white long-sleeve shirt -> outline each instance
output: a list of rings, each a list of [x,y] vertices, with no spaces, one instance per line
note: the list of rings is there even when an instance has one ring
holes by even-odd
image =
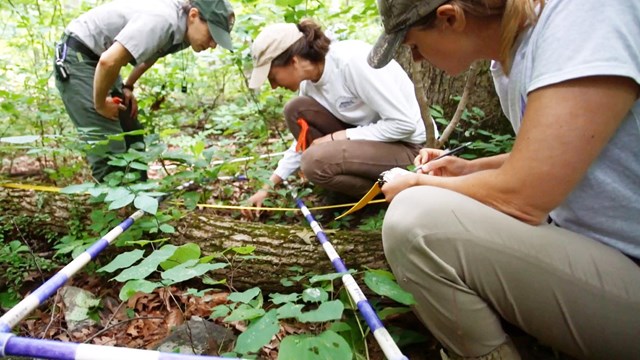
[[[366,140],[386,142],[395,142],[400,141],[418,144],[424,143],[426,139],[425,129],[414,90],[414,86],[409,77],[396,61],[392,61],[382,69],[374,69],[368,65],[367,58],[372,46],[356,39],[339,42],[332,43],[325,59],[324,71],[319,81],[315,82],[305,80],[300,85],[300,95],[313,98],[341,121],[357,127],[346,129],[346,136],[352,140]],[[295,151],[295,140],[278,164],[275,174],[284,180],[299,167],[301,155]]]

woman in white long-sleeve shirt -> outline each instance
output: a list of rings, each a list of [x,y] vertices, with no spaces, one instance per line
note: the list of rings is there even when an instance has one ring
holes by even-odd
[[[348,195],[359,196],[365,193],[381,172],[397,166],[403,167],[412,164],[426,138],[424,125],[411,81],[399,64],[393,61],[381,69],[374,69],[367,65],[367,57],[372,47],[364,42],[352,40],[332,42],[313,20],[305,20],[298,24],[284,23],[267,26],[256,38],[252,47],[254,67],[250,83],[251,88],[258,88],[268,79],[272,88],[283,87],[300,94],[285,105],[284,114],[288,126],[296,139],[270,178],[270,184],[266,184],[248,200],[250,204],[261,206],[271,186],[276,185],[300,168],[305,176],[316,185]],[[248,210],[245,215],[252,216]]]

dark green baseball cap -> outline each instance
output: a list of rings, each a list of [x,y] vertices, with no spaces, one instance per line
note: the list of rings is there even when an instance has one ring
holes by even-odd
[[[231,5],[227,0],[193,0],[192,2],[193,6],[199,10],[201,16],[205,19],[208,24],[212,38],[218,44],[224,48],[229,50],[233,50],[232,40],[230,34],[235,22],[235,15]]]
[[[379,38],[375,44],[368,57],[368,63],[374,68],[380,68],[389,63],[402,43],[409,28],[415,23],[433,11],[442,4],[451,0],[378,0],[378,6],[381,18],[384,28],[384,32]]]

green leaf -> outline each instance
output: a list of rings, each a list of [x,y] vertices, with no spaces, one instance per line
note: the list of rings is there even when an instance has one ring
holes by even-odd
[[[157,211],[158,207],[158,200],[152,197],[145,195],[139,195],[135,197],[134,206],[138,209],[142,210],[150,214],[155,215]]]
[[[161,226],[160,224],[159,230],[164,233],[170,234],[175,232],[175,229],[172,225],[168,224],[162,224]]]
[[[121,208],[128,205],[135,200],[135,195],[131,193],[129,193],[129,194],[110,203],[108,208],[109,210],[113,210]]]
[[[237,247],[232,247],[231,250],[238,254],[242,255],[246,255],[250,254],[254,252],[256,248],[255,246],[247,245],[249,246]]]
[[[271,293],[269,296],[274,304],[277,305],[284,303],[291,302],[296,302],[300,298],[300,294],[296,293],[287,294]]]
[[[100,187],[96,187],[92,188],[89,188],[87,191],[91,196],[96,198],[108,192],[108,188]]]
[[[344,310],[344,306],[340,300],[335,300],[322,303],[318,308],[318,309],[303,313],[297,319],[302,322],[323,322],[340,319]]]
[[[72,185],[68,186],[61,189],[60,192],[66,194],[74,194],[87,192],[88,190],[93,188],[96,185],[92,183],[82,183],[84,184]]]
[[[302,296],[302,300],[306,302],[323,302],[327,300],[328,300],[329,295],[328,294],[324,289],[320,288],[308,288],[303,291]]]
[[[251,320],[259,317],[264,315],[265,311],[260,308],[255,308],[246,304],[242,304],[239,306],[229,315],[223,321],[227,322],[240,321]]]
[[[131,163],[130,164],[129,166],[134,169],[141,170],[148,170],[148,165],[135,161]]]
[[[133,267],[126,269],[114,279],[120,282],[123,282],[134,279],[143,279],[155,271],[160,263],[171,257],[177,248],[175,245],[166,245],[161,248],[153,252],[139,264]]]
[[[116,188],[112,188],[107,190],[107,195],[104,200],[106,201],[104,202],[110,202],[129,196],[133,194],[127,189],[122,187],[118,187]]]
[[[351,331],[352,329],[350,325],[344,322],[340,321],[335,321],[337,322],[334,322],[330,325],[329,330],[336,332],[340,332]]]
[[[227,316],[231,311],[231,309],[226,305],[222,304],[217,306],[212,309],[212,312],[209,318],[214,320],[223,317]]]
[[[110,273],[122,268],[126,268],[130,266],[139,260],[143,255],[145,251],[138,249],[131,251],[119,255],[113,260],[108,264],[97,270],[99,271],[108,272]]]
[[[224,278],[220,280],[215,280],[212,278],[208,276],[204,276],[202,280],[203,284],[210,285],[217,285],[226,284],[226,278]]]
[[[165,270],[167,270],[180,264],[190,260],[199,259],[201,254],[201,249],[197,244],[193,243],[187,243],[178,247],[172,256],[166,261],[159,265]]]
[[[187,294],[192,295],[197,297],[201,297],[205,296],[207,292],[215,290],[214,288],[208,288],[200,290],[199,290],[192,288],[188,288],[186,292]]]
[[[342,273],[329,273],[331,274],[316,275],[312,276],[309,280],[310,283],[314,283],[322,281],[332,281],[339,278],[346,274]],[[351,274],[355,273],[355,270],[349,270],[350,275]]]
[[[317,336],[309,335],[291,335],[284,338],[280,344],[278,360],[313,360],[342,359],[349,360],[353,358],[353,354],[349,345],[345,339],[330,329]]]
[[[288,270],[293,272],[302,273],[304,269],[300,266],[292,266],[288,268]]]
[[[234,292],[229,294],[228,299],[229,301],[233,302],[248,303],[257,296],[261,292],[260,288],[256,287],[255,287],[242,292]]]
[[[17,136],[5,137],[0,138],[0,142],[3,142],[13,144],[23,144],[30,143],[36,141],[40,139],[40,135],[25,135],[21,136]]]
[[[199,264],[197,259],[193,259],[174,267],[162,273],[162,278],[168,280],[175,282],[180,282],[188,280],[202,275],[210,271],[215,270],[226,267],[228,264],[224,263],[208,264]]]
[[[193,210],[196,208],[201,196],[200,193],[191,191],[192,192],[187,192],[182,195],[182,196],[184,200],[185,207],[189,210]]]
[[[146,183],[138,183],[130,186],[131,189],[136,192],[141,191],[151,190],[155,190],[158,189],[158,183],[148,182]]]
[[[262,317],[256,321],[251,323],[247,329],[238,337],[234,351],[241,354],[254,353],[260,350],[265,345],[270,342],[271,339],[280,329],[279,323],[277,319],[277,313],[275,309],[269,311]]]
[[[162,284],[145,280],[131,280],[126,283],[122,288],[119,294],[119,298],[123,301],[127,300],[137,292],[150,293],[157,288],[162,286]]]
[[[304,306],[305,305],[299,304],[287,303],[282,306],[278,308],[277,307],[278,319],[297,318],[300,314],[301,316],[301,311]]]
[[[112,159],[107,163],[110,165],[118,167],[126,167],[128,163],[125,159],[117,158],[113,159]]]
[[[378,295],[385,296],[405,305],[412,305],[416,303],[412,295],[408,292],[400,288],[396,281],[388,277],[388,275],[383,273],[371,271],[366,271],[365,274],[364,279],[367,286]]]
[[[18,304],[20,301],[20,297],[14,292],[10,290],[6,291],[0,292],[0,307],[5,308],[11,308]]]

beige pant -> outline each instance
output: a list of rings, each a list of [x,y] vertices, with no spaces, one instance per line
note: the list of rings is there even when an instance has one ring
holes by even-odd
[[[385,217],[383,229],[384,250],[388,261],[401,286],[412,293],[417,301],[414,310],[421,320],[447,349],[466,357],[484,356],[507,340],[499,318],[516,325],[542,342],[574,357],[592,359],[640,359],[640,267],[619,251],[588,238],[552,225],[531,226],[455,192],[434,187],[422,186],[410,188],[400,193],[392,202]]]
[[[388,142],[361,140],[339,140],[310,146],[302,155],[300,168],[306,177],[315,184],[324,188],[357,197],[365,194],[376,181],[381,172],[388,170],[394,167],[405,167],[412,164],[422,145],[403,142]],[[341,121],[315,100],[309,97],[301,96],[289,101],[285,107],[284,112],[288,127],[297,139],[300,132],[300,126],[296,123],[299,118],[305,119],[309,127],[306,143],[310,144],[314,139],[354,126]]]

